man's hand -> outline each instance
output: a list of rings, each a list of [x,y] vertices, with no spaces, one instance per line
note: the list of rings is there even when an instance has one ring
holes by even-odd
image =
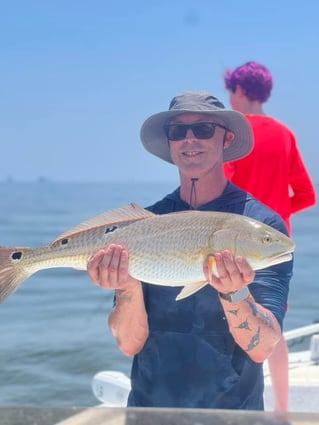
[[[139,281],[130,276],[128,271],[129,257],[128,251],[121,245],[110,244],[107,248],[99,250],[89,262],[87,266],[88,273],[91,279],[95,284],[100,286],[105,289],[122,290],[129,289],[139,283]]]
[[[204,272],[208,281],[218,292],[227,293],[237,291],[252,283],[255,277],[255,273],[244,257],[234,257],[228,249],[224,251],[217,253],[206,261],[204,265]],[[220,277],[216,277],[212,270],[214,262],[219,276]]]

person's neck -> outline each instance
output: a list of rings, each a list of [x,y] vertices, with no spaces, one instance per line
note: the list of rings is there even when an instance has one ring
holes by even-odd
[[[185,202],[189,204],[192,208],[196,209],[205,204],[219,197],[223,192],[227,184],[227,180],[223,174],[219,176],[214,176],[210,175],[197,177],[181,176],[180,195],[181,199]]]
[[[265,113],[263,109],[263,104],[258,101],[250,101],[248,100],[242,104],[240,109],[239,111],[244,114],[247,115],[265,115]]]

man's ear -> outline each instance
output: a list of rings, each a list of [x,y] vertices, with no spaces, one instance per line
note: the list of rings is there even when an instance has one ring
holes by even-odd
[[[239,85],[237,85],[236,88],[236,94],[240,97],[245,97],[246,95],[246,94],[243,88]]]
[[[225,132],[223,144],[224,149],[225,149],[229,148],[231,144],[234,139],[235,136],[233,132],[228,130],[228,131]]]

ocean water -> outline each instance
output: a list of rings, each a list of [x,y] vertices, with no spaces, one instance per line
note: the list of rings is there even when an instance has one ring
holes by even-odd
[[[0,306],[0,406],[90,406],[98,404],[91,391],[91,384],[94,374],[102,370],[111,369],[129,373],[131,360],[119,351],[107,327],[107,317],[112,305],[113,293],[104,291],[92,284],[86,272],[69,269],[52,269],[39,272],[27,280],[13,296]],[[115,183],[87,184],[57,183],[42,181],[26,184],[10,182],[0,183],[0,246],[24,246],[35,247],[49,243],[62,232],[99,213],[132,202],[145,206],[151,204],[175,188],[174,183]],[[294,275],[291,284],[288,312],[285,323],[285,330],[310,324],[319,320],[319,289],[317,267],[319,263],[319,234],[318,205],[293,217],[293,237],[296,243]]]

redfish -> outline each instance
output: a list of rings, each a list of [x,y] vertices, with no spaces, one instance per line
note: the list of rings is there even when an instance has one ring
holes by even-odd
[[[99,249],[113,243],[125,246],[129,253],[129,272],[134,278],[149,283],[159,285],[183,287],[176,299],[182,299],[194,293],[207,284],[202,265],[207,260],[212,273],[217,274],[214,259],[214,253],[229,249],[234,256],[244,256],[254,270],[256,270],[291,260],[295,244],[289,237],[267,225],[251,218],[233,213],[194,211],[195,210],[158,215],[154,214],[135,204],[130,204],[123,207],[103,213],[67,231],[59,236],[50,244],[36,248],[14,247],[0,247],[0,302],[6,300],[31,275],[43,269],[64,267],[86,270],[88,262]]]

